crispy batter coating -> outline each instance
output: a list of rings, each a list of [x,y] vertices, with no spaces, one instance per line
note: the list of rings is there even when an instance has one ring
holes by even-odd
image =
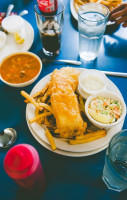
[[[68,67],[58,70],[56,69],[52,74],[51,78],[51,82],[48,93],[49,92],[51,96],[51,104],[55,118],[56,118],[57,131],[60,133],[61,137],[65,138],[74,136],[81,135],[84,133],[85,129],[84,123],[80,113],[78,100],[74,92],[75,92],[76,89],[78,84],[78,77],[80,73],[79,71],[73,68]]]

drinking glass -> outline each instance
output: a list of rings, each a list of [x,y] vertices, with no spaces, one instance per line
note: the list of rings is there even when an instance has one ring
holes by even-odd
[[[39,30],[41,41],[42,41],[43,51],[47,56],[54,56],[59,54],[61,43],[61,36],[63,24],[64,16],[64,5],[62,0],[58,0],[58,8],[55,14],[49,14],[49,15],[44,13],[39,10],[38,5],[35,5],[34,9],[36,18],[37,25]]]
[[[107,149],[105,159],[105,163],[103,171],[103,175],[102,178],[105,183],[109,189],[114,190],[119,192],[125,189],[127,189],[127,129],[125,130],[123,130],[116,134],[111,140]]]
[[[78,21],[79,39],[79,54],[81,59],[88,61],[94,60],[98,55],[99,50],[100,46],[105,30],[108,17],[109,13],[109,11],[107,7],[101,4],[97,3],[88,3],[81,6],[80,7],[78,11]]]

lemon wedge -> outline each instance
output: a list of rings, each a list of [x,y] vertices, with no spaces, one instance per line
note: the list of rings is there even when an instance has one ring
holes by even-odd
[[[22,44],[24,41],[25,40],[20,33],[16,32],[15,31],[14,36],[15,42],[18,44]]]
[[[91,115],[92,118],[101,123],[108,124],[109,124],[113,122],[113,117],[109,116],[110,115],[105,115],[100,113],[96,113],[96,112],[90,109],[88,110],[90,115]]]

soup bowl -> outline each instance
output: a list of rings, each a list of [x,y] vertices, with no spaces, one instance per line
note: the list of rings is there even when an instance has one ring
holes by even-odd
[[[11,54],[2,60],[1,64],[0,65],[0,79],[6,84],[13,87],[23,87],[31,84],[37,79],[41,72],[42,68],[42,62],[40,58],[35,54],[30,52],[17,52],[12,54]]]

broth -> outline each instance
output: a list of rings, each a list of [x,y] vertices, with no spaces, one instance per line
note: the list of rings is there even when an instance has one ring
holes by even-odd
[[[0,71],[1,75],[2,78],[6,81],[10,83],[17,84],[26,82],[32,79],[37,75],[40,70],[40,62],[34,56],[26,54],[16,54],[18,55],[14,55],[6,59],[6,60],[2,62]]]

